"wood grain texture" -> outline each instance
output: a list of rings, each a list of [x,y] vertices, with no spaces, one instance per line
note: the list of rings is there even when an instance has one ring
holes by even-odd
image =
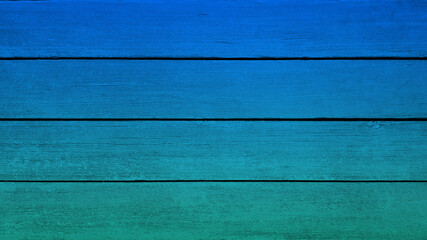
[[[234,0],[192,1],[115,0],[73,1],[52,1],[0,1],[0,84],[0,118],[306,118],[325,117],[392,118],[427,117],[427,61],[97,61],[3,61],[10,57],[339,57],[374,56],[427,58],[427,1],[308,0],[294,1]],[[427,125],[423,122],[39,122],[2,122],[0,126],[0,180],[234,180],[267,180],[271,179],[306,180],[427,180]],[[424,240],[427,235],[427,183],[199,183],[23,183],[1,182],[0,187],[0,239],[262,239],[395,239]]]
[[[70,118],[172,118],[176,117],[193,118],[229,118],[300,117],[304,118],[323,117],[427,117],[427,61],[109,61],[74,61],[0,61],[0,117]]]
[[[29,180],[124,180],[143,179],[148,180],[249,179],[266,180],[270,179],[371,180],[427,180],[427,167],[425,159],[427,155],[427,125],[423,122],[174,122],[0,122],[0,179]]]
[[[425,1],[405,1],[391,0],[385,1],[351,0],[347,1],[311,0],[289,1],[274,0],[268,1],[259,0],[231,1],[224,0],[204,1],[176,1],[172,0],[154,1],[150,0],[138,1],[131,0],[119,1],[114,0],[92,1],[0,1],[0,57],[29,56],[182,56],[225,57],[259,57],[270,56],[287,57],[347,56],[426,56],[427,22],[427,5]]]
[[[0,187],[1,215],[0,223],[1,239],[31,239],[35,240],[66,239],[92,240],[101,239],[229,239],[355,239],[366,240],[389,239],[423,240],[427,231],[427,198],[426,183],[334,184],[281,183],[267,184],[253,183],[247,184],[237,183],[217,184],[213,183],[169,184],[26,184],[1,183]]]

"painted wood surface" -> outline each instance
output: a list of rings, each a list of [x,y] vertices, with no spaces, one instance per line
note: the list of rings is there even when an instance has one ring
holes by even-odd
[[[195,180],[200,179],[221,180],[427,180],[427,125],[423,122],[66,122],[2,122],[0,126],[0,180]],[[368,117],[425,118],[427,114],[427,70],[425,61],[17,61],[2,61],[0,65],[0,118],[263,118]],[[427,18],[425,1],[311,0],[292,1],[236,0],[193,1],[109,0],[78,1],[50,0],[46,1],[0,1],[0,58],[29,57],[295,57],[426,57]],[[427,183],[366,183],[271,183],[238,182],[206,183],[23,183],[1,182],[0,187],[0,239],[318,239],[424,239],[427,235]]]
[[[69,56],[166,56],[239,57],[255,57],[274,56],[278,57],[357,56],[426,56],[427,20],[427,5],[425,1],[400,1],[396,0],[378,1],[356,0],[340,1],[318,0],[281,1],[277,0],[266,1],[262,0],[229,1],[225,0],[201,1],[150,0],[140,1],[131,0],[119,1],[113,0],[93,1],[0,1],[0,57]]]
[[[83,184],[79,183],[67,184],[43,184],[31,183],[7,184],[1,183],[0,188],[1,216],[0,223],[1,239],[31,239],[35,240],[66,239],[124,239],[247,239],[358,239],[362,240],[395,239],[420,240],[425,239],[427,228],[427,183],[369,183],[363,184],[346,183],[342,184],[332,183],[276,183],[272,184],[252,183],[235,183],[135,184]]]
[[[131,180],[135,179],[156,180],[196,180],[200,179],[219,180],[243,179],[248,180],[288,179],[341,180],[425,180],[427,175],[427,125],[422,122],[1,122],[0,127],[0,179],[27,180]]]
[[[55,118],[67,117],[82,118],[172,118],[176,117],[193,118],[227,118],[300,117],[304,118],[323,117],[427,117],[427,61],[421,61],[109,61],[0,61],[0,116],[4,118],[10,117]]]

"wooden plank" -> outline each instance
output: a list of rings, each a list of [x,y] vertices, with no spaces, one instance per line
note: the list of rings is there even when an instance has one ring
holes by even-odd
[[[241,117],[246,118],[281,117],[415,117],[427,117],[427,61],[421,61],[0,61],[0,117],[44,117],[59,118],[63,117],[92,118],[125,117],[172,118],[176,117],[193,118],[226,118]]]
[[[155,1],[148,0],[140,1],[128,0],[122,1],[105,0],[101,1],[0,1],[0,57],[31,56],[198,56],[232,57],[295,56],[299,57],[336,56],[426,56],[427,22],[427,4],[423,1],[362,1],[358,0],[340,1],[318,0],[282,1],[278,0],[266,1],[251,0],[239,1],[218,0],[210,1],[177,1],[173,0]]]
[[[0,187],[1,215],[0,224],[1,238],[6,239],[118,239],[282,239],[358,239],[362,240],[393,239],[419,240],[424,238],[427,231],[427,183],[379,183],[360,184],[348,183],[341,184],[319,183],[277,183],[273,184],[251,183],[133,184],[27,184],[1,183]]]
[[[135,179],[156,180],[186,180],[209,179],[218,180],[249,179],[266,180],[270,179],[359,180],[427,180],[427,144],[427,125],[423,122],[0,122],[0,179],[29,180],[131,180]]]

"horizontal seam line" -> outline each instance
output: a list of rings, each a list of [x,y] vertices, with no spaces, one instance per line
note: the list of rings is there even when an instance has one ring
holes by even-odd
[[[51,57],[0,57],[0,60],[255,60],[253,61],[260,60],[427,60],[427,57],[418,57],[388,56],[367,56],[345,57],[142,57],[94,57],[84,56],[76,57],[63,57],[53,56]]]
[[[275,182],[280,183],[280,182],[285,183],[419,183],[423,183],[427,182],[427,180],[0,180],[0,183],[201,183],[205,182],[220,183],[234,182],[261,183],[265,182],[266,183],[270,182],[273,183]]]
[[[341,121],[339,122],[352,121],[386,121],[390,122],[395,121],[427,121],[427,118],[422,117],[418,118],[0,118],[0,121],[18,121],[16,122],[25,121],[273,121],[313,121],[329,121],[334,122]]]

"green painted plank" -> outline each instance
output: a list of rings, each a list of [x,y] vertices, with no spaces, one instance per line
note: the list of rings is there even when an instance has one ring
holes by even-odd
[[[0,117],[44,117],[59,118],[63,117],[92,118],[121,117],[128,118],[143,117],[172,118],[176,117],[193,118],[220,118],[245,117],[249,118],[278,117],[286,118],[337,117],[427,117],[427,61],[0,61]]]
[[[166,0],[161,1],[149,0],[90,0],[56,1],[0,1],[0,56],[156,56],[253,57],[276,56],[304,57],[329,56],[427,56],[427,47],[425,41],[427,37],[427,4],[423,1],[411,1],[389,0],[385,1],[353,0],[340,1],[320,0],[302,0],[294,1],[272,0],[267,1],[253,0],[216,0],[202,1],[188,0],[184,1]]]
[[[0,122],[0,179],[31,180],[77,180],[182,179],[186,180],[199,179],[288,179],[387,180],[427,180],[427,124],[423,122]]]
[[[379,239],[400,240],[424,240],[427,232],[427,183],[272,183],[268,184],[256,183],[198,183],[128,184],[74,183],[68,184],[0,183],[0,233],[0,239],[30,239],[34,240],[67,239],[86,240],[107,239],[213,239],[329,239],[375,240]]]

